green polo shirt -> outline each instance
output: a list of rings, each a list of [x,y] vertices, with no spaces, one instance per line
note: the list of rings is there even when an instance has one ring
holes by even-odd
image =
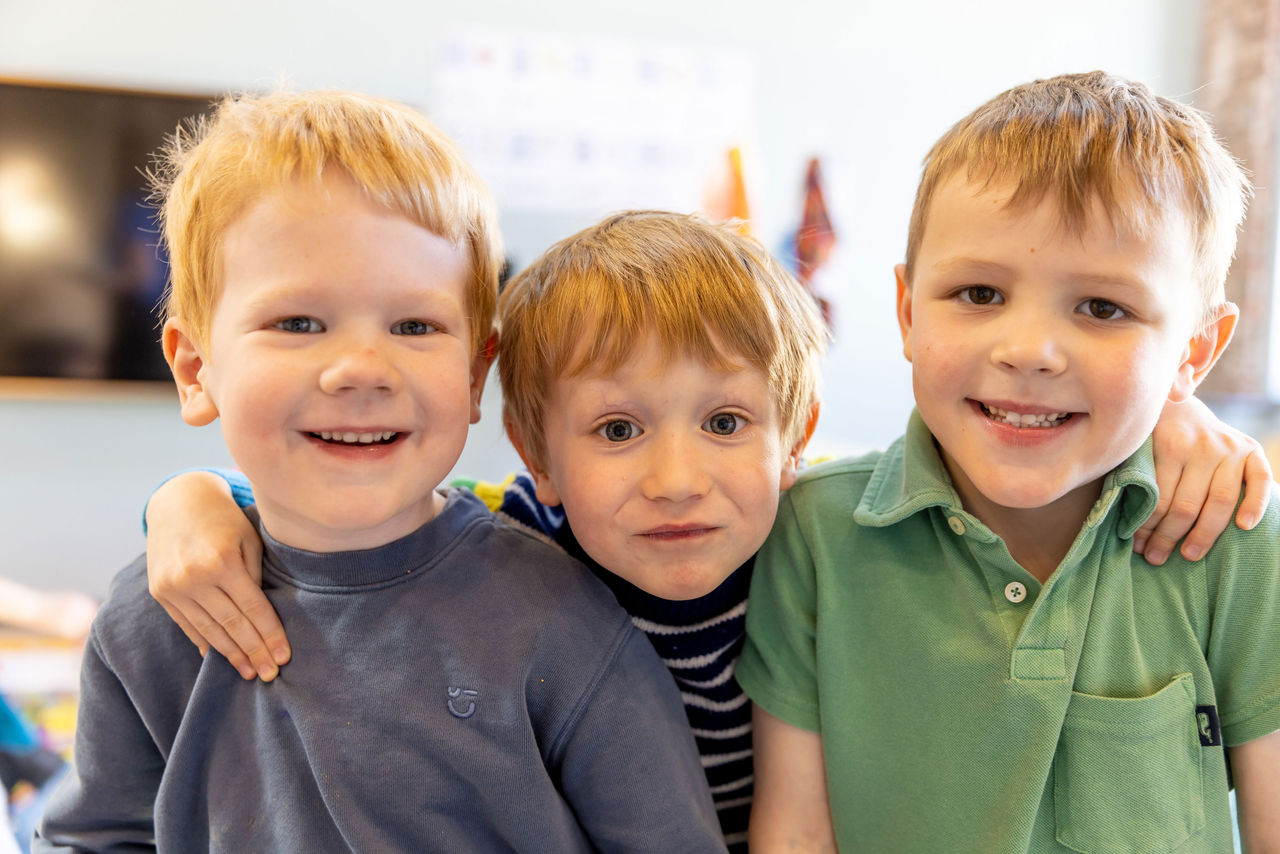
[[[737,670],[738,681],[755,702],[781,720],[822,735],[833,821],[841,851],[895,852],[1224,852],[1233,846],[1224,748],[1213,739],[1215,715],[1226,745],[1237,745],[1280,729],[1280,503],[1274,496],[1264,520],[1252,533],[1230,528],[1201,562],[1176,557],[1156,568],[1132,553],[1131,538],[1157,501],[1150,443],[1106,477],[1097,503],[1062,563],[1044,586],[1013,560],[1002,540],[962,507],[924,423],[913,413],[907,433],[884,453],[813,467],[785,495],[774,530],[757,558],[747,621],[747,642]]]

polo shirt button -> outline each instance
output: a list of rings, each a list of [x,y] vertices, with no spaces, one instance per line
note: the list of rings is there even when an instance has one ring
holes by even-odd
[[[959,517],[952,516],[948,518],[948,525],[953,532],[958,535],[963,535],[965,532],[965,526],[963,522]]]
[[[1005,587],[1004,592],[1006,599],[1012,603],[1019,603],[1025,599],[1027,592],[1025,585],[1017,581],[1008,583]]]

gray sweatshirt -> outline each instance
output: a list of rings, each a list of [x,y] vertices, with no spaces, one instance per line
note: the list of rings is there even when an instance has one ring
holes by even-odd
[[[143,558],[118,574],[87,643],[73,769],[48,804],[33,850],[291,852],[367,851],[694,852],[725,850],[696,750],[672,677],[607,589],[581,565],[522,530],[499,522],[472,494],[453,491],[442,514],[411,535],[377,549],[340,553],[307,553],[278,544],[264,532],[264,585],[290,636],[294,657],[273,683],[245,682],[216,651],[203,660],[148,592]]]

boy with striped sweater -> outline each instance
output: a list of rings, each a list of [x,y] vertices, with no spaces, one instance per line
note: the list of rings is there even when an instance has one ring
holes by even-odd
[[[555,245],[505,287],[499,306],[501,341],[498,358],[507,432],[529,469],[499,485],[471,484],[492,509],[547,536],[595,571],[647,635],[678,683],[730,850],[743,852],[753,784],[749,703],[733,675],[742,646],[753,557],[773,524],[780,493],[792,484],[816,420],[819,364],[827,334],[808,293],[754,240],[694,216],[635,211],[613,216]],[[272,678],[289,657],[287,642],[256,587],[256,542],[225,495],[229,480],[240,504],[252,501],[231,473],[192,472],[171,480],[154,495],[148,512],[153,591],[195,643],[225,652],[246,678]],[[1224,457],[1219,475],[1237,483],[1248,458],[1252,485],[1260,454],[1220,447],[1195,454],[1194,462]],[[1220,437],[1199,414],[1177,422],[1191,434]]]

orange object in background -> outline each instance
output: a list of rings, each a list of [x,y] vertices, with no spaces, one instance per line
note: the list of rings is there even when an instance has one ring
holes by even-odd
[[[742,162],[741,149],[732,146],[723,162],[723,169],[712,182],[705,195],[704,202],[704,212],[710,219],[720,221],[739,220],[737,231],[744,235],[751,235],[749,203],[747,197]]]

